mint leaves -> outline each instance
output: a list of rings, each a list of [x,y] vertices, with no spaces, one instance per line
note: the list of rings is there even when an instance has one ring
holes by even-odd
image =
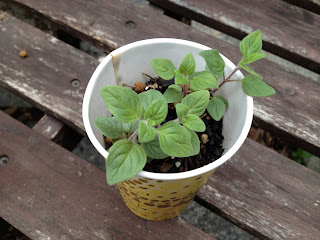
[[[139,94],[129,88],[117,86],[105,86],[100,89],[101,96],[113,117],[99,117],[94,122],[96,126],[104,136],[111,138],[114,143],[109,150],[109,155],[106,161],[107,177],[108,184],[112,185],[133,177],[144,168],[145,164],[153,159],[164,159],[168,157],[186,157],[196,155],[200,152],[200,141],[196,132],[204,132],[207,128],[202,119],[206,111],[216,121],[221,120],[229,105],[227,100],[228,96],[216,95],[217,90],[228,82],[236,81],[241,82],[243,92],[248,95],[260,97],[274,94],[275,90],[264,82],[261,75],[247,65],[267,56],[262,52],[262,37],[260,31],[255,31],[244,38],[240,44],[240,50],[242,54],[242,58],[235,69],[229,76],[225,77],[225,62],[216,49],[206,50],[198,53],[206,62],[205,70],[195,73],[196,65],[195,59],[192,53],[188,53],[181,61],[178,69],[168,58],[156,58],[151,61],[151,65],[157,75],[165,80],[174,79],[174,84],[170,85],[164,93],[152,89]],[[168,104],[175,109],[177,118],[172,121],[165,122],[168,112]],[[230,79],[240,68],[249,73],[242,79],[234,80]]]

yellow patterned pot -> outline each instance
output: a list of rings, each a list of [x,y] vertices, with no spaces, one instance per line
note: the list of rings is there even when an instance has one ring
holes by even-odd
[[[207,181],[214,171],[214,170],[198,176],[190,178],[177,180],[169,180],[167,181],[150,179],[136,176],[117,185],[123,199],[130,210],[140,217],[151,220],[164,220],[172,218],[180,214],[190,203],[196,195],[197,193]]]
[[[242,145],[250,129],[253,115],[253,99],[244,94],[241,88],[241,83],[236,82],[220,89],[216,92],[228,100],[229,106],[223,118],[224,151],[222,156],[210,164],[194,170],[181,173],[154,173],[142,171],[132,178],[117,185],[126,204],[134,213],[141,217],[152,220],[162,220],[174,217],[183,211],[212,174],[216,168],[228,160]],[[114,51],[107,56],[96,69],[90,80],[85,93],[83,104],[83,121],[88,137],[94,146],[104,158],[108,158],[108,153],[105,149],[103,136],[94,125],[94,120],[99,117],[111,115],[99,94],[99,88],[106,85],[121,85],[125,83],[131,85],[138,81],[145,81],[143,73],[154,77],[155,73],[149,62],[155,58],[169,58],[175,66],[178,66],[187,53],[192,53],[196,62],[196,71],[204,71],[206,62],[198,55],[199,51],[211,49],[201,44],[188,41],[175,39],[149,39],[128,44]],[[236,66],[225,57],[221,55],[225,62],[225,75],[230,74]],[[231,78],[236,80],[244,77],[239,71]]]

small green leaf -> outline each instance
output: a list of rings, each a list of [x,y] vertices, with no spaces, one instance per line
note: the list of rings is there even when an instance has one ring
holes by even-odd
[[[163,95],[166,100],[167,103],[171,103],[180,102],[182,100],[183,96],[181,93],[181,91],[179,91],[174,88],[168,88]]]
[[[175,84],[180,84],[185,85],[189,84],[189,83],[188,79],[183,76],[180,72],[176,72],[175,80]]]
[[[192,53],[188,53],[182,61],[180,65],[179,70],[181,74],[190,75],[195,71],[195,61],[193,56]]]
[[[206,128],[206,127],[203,121],[197,116],[193,114],[188,114],[182,118],[182,122],[184,126],[185,126],[189,129],[198,132],[204,132]]]
[[[156,129],[153,127],[149,126],[144,120],[140,121],[139,130],[139,141],[142,142],[148,142],[152,140],[153,140],[156,135]]]
[[[213,75],[208,72],[204,71],[203,71],[193,77],[190,82],[190,88],[194,91],[207,89],[212,88],[217,88],[219,87],[216,79]]]
[[[267,56],[266,54],[258,53],[255,53],[248,55],[245,59],[244,63],[247,64],[254,62],[258,60]]]
[[[188,138],[189,136],[188,130],[180,125],[179,123],[171,121],[172,122],[168,122],[159,128],[157,130],[159,136],[160,144],[162,151],[167,154],[174,157],[185,157],[189,156],[192,152],[190,139]]]
[[[215,97],[211,99],[208,105],[208,106],[207,110],[210,115],[214,120],[219,121],[222,117],[224,114],[226,110],[226,106],[224,101],[219,98]]]
[[[122,124],[124,131],[128,133],[132,133],[137,129],[139,125],[139,121],[137,119],[136,121],[129,123],[123,123],[122,121]]]
[[[169,88],[172,89],[170,88],[174,89],[179,92],[182,92],[182,89],[179,85],[175,84],[171,84],[171,86],[170,84],[168,88]]]
[[[163,159],[168,157],[170,155],[165,154],[162,150],[160,146],[159,136],[157,134],[156,137],[151,141],[145,143],[141,143],[142,148],[144,149],[148,157],[152,158],[153,159]]]
[[[248,35],[241,41],[240,46],[241,53],[242,53],[244,57],[254,53],[260,53],[260,52],[262,48],[262,38],[261,31],[258,30]]]
[[[216,95],[215,97],[223,101],[226,107],[227,109],[229,105],[227,100],[222,96],[220,95]]]
[[[114,139],[119,138],[122,134],[124,130],[121,122],[117,119],[113,117],[108,117],[104,116],[106,117],[100,117],[96,119],[95,119],[94,123],[95,125],[100,131],[103,135],[112,139]]]
[[[243,56],[243,59],[246,59],[247,58],[248,50],[248,44],[245,42],[241,42],[240,45],[240,50]]]
[[[263,77],[259,74],[257,73],[251,68],[242,62],[241,63],[240,61],[239,66],[248,72],[256,76],[261,79],[263,79]]]
[[[158,101],[151,104],[148,108],[144,115],[144,119],[149,120],[150,124],[150,126],[154,126],[159,124],[164,121],[167,115],[168,110],[168,106],[165,100],[158,100]]]
[[[267,84],[256,77],[252,75],[246,75],[242,80],[242,88],[244,92],[245,93],[250,96],[253,96],[260,97],[272,95],[276,93],[275,89],[268,85]]]
[[[194,92],[184,97],[181,103],[188,107],[188,111],[190,114],[194,114],[198,116],[201,116],[204,112],[208,105],[209,101],[210,94],[209,91],[205,90],[199,90],[201,91]]]
[[[156,58],[151,61],[151,65],[155,72],[162,78],[166,80],[168,80],[172,79],[175,75],[175,71],[176,69],[172,62],[168,59],[162,58]]]
[[[210,50],[205,50],[200,52],[199,55],[203,57],[207,64],[209,69],[215,76],[218,76],[224,72],[225,64],[224,60],[222,58],[219,53],[216,49],[212,49]]]
[[[136,92],[131,89],[119,86],[105,86],[100,88],[100,93],[106,105],[111,113],[119,120],[123,122],[132,122],[136,120],[140,115],[142,107],[141,102],[139,96]]]
[[[223,72],[218,75],[213,74],[210,70],[207,64],[206,63],[205,70],[205,71],[209,72],[211,74],[215,77],[215,79],[219,80],[220,79],[223,77]]]
[[[149,108],[149,106],[155,102],[158,102],[160,100],[165,100],[165,99],[161,93],[161,92],[152,89],[145,92],[139,94],[140,100],[141,98],[142,107],[142,111],[141,116],[144,116],[145,111]]]
[[[187,129],[189,131],[191,144],[192,148],[191,146],[191,152],[193,152],[189,155],[192,156],[199,154],[200,150],[200,141],[198,136],[194,131]]]
[[[188,114],[188,109],[189,111],[188,107],[181,103],[178,103],[176,106],[176,112],[178,117],[181,122],[182,120],[182,118],[186,115]]]
[[[107,181],[109,185],[113,185],[128,179],[134,176],[143,169],[146,163],[147,157],[145,152],[143,148],[139,145],[128,140],[123,139],[114,143],[109,150],[109,154],[106,161],[106,165]]]

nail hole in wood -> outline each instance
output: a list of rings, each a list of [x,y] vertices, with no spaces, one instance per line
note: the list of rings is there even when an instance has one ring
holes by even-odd
[[[8,164],[9,163],[9,159],[7,155],[1,155],[0,158],[0,166],[4,166]]]

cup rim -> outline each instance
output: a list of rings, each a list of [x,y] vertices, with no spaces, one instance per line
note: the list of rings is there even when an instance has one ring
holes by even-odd
[[[123,46],[113,51],[105,57],[95,70],[87,86],[84,96],[82,111],[83,121],[86,132],[91,142],[99,153],[106,159],[108,155],[107,149],[103,148],[95,136],[91,127],[89,119],[89,107],[90,99],[94,86],[96,80],[107,63],[112,60],[112,56],[115,56],[133,48],[148,44],[171,43],[195,47],[206,50],[211,48],[201,44],[186,40],[171,38],[156,38],[152,39],[148,39],[134,42]],[[158,180],[178,180],[197,176],[212,170],[223,164],[235,154],[244,142],[249,132],[253,117],[253,100],[251,96],[246,96],[247,108],[245,123],[239,137],[235,143],[228,151],[228,152],[215,161],[200,168],[184,172],[176,173],[155,173],[142,170],[136,176]],[[230,60],[221,54],[226,64],[235,65]]]

